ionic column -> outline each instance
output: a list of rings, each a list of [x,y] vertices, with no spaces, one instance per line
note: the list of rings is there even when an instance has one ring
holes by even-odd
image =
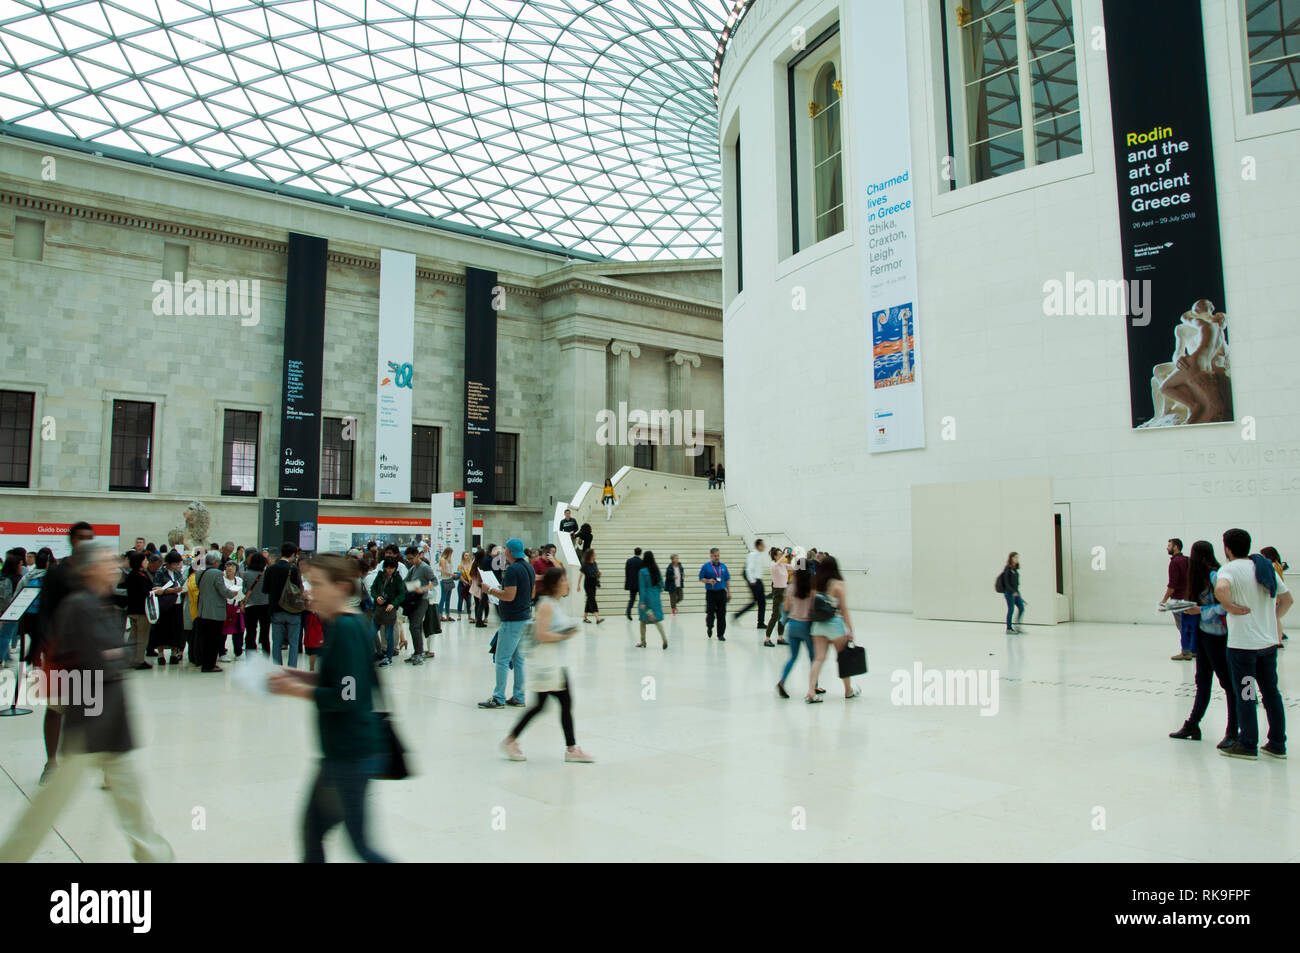
[[[630,359],[640,357],[640,349],[637,344],[615,340],[608,346],[612,357],[609,367],[607,396],[609,409],[618,418],[621,403],[630,406]],[[633,462],[633,449],[631,445],[622,441],[620,434],[620,439],[616,439],[606,448],[607,476],[611,476],[624,466],[631,466]]]
[[[702,443],[702,428],[697,428],[697,408],[693,399],[692,380],[692,369],[700,367],[701,359],[698,354],[679,351],[667,355],[668,371],[668,397],[670,413],[680,411],[683,431],[679,434],[665,434],[662,439],[674,441],[674,445],[662,448],[663,467],[669,472],[684,475],[693,475],[696,457],[686,453],[687,447],[682,445],[688,437]]]

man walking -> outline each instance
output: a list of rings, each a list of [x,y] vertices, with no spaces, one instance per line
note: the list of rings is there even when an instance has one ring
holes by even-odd
[[[1183,544],[1181,539],[1173,538],[1167,541],[1167,552],[1170,557],[1168,569],[1167,586],[1161,601],[1162,606],[1171,598],[1180,599],[1184,598],[1188,573],[1188,559],[1182,552]],[[1171,657],[1172,660],[1194,660],[1197,656],[1191,651],[1190,636],[1183,631],[1182,620],[1184,614],[1180,611],[1171,612],[1180,634],[1180,652]]]
[[[403,606],[411,633],[413,652],[404,661],[417,665],[423,664],[426,657],[424,643],[424,620],[429,607],[427,593],[433,590],[436,585],[436,580],[432,569],[425,560],[422,552],[418,546],[411,545],[406,548],[405,553],[409,569],[405,581],[410,594]]]
[[[1286,758],[1285,715],[1283,701],[1278,688],[1277,659],[1281,636],[1280,620],[1295,601],[1270,561],[1259,555],[1250,556],[1251,536],[1243,529],[1230,529],[1222,536],[1227,563],[1218,570],[1214,595],[1228,613],[1228,664],[1234,696],[1228,700],[1236,705],[1239,735],[1236,742],[1220,751],[1225,756],[1249,759],[1258,758],[1258,731],[1256,699],[1262,699],[1268,723],[1268,743],[1263,746],[1264,752],[1276,758]]]
[[[266,593],[271,612],[271,639],[275,664],[282,665],[284,644],[288,642],[289,658],[288,667],[296,669],[297,664],[302,622],[300,612],[290,612],[281,608],[280,603],[286,583],[290,581],[297,586],[301,586],[301,577],[296,565],[297,545],[291,542],[284,542],[279,559],[264,571],[262,588]]]
[[[569,535],[571,540],[574,540],[579,529],[577,521],[572,517],[571,510],[566,508],[564,512],[564,517],[559,525],[559,531]]]
[[[701,567],[698,578],[705,584],[706,606],[706,625],[708,637],[712,639],[715,619],[717,623],[718,641],[725,641],[726,617],[726,604],[730,597],[729,588],[730,573],[725,564],[720,561],[720,551],[717,547],[710,549],[710,559]]]
[[[497,634],[497,646],[495,655],[496,681],[493,696],[486,701],[478,703],[479,708],[525,707],[525,683],[524,656],[521,643],[525,628],[532,612],[531,600],[534,584],[534,573],[526,557],[521,539],[513,538],[507,541],[505,556],[507,565],[502,575],[501,588],[485,588],[485,594],[497,598],[501,624]],[[513,696],[507,702],[505,695],[508,674],[513,667],[514,674]]]
[[[767,547],[762,539],[757,539],[747,555],[743,573],[745,581],[751,592],[751,601],[733,615],[733,620],[737,620],[756,604],[758,611],[757,629],[765,631],[767,627],[764,621],[766,607],[766,594],[763,581],[763,554]],[[774,607],[773,612],[780,611]]]
[[[634,556],[625,562],[625,588],[629,593],[626,614],[627,619],[632,620],[632,609],[639,596],[639,572],[644,567],[641,558],[642,549],[637,546],[634,550]]]

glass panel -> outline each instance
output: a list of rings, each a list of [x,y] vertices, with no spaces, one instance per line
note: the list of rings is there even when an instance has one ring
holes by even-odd
[[[0,391],[0,486],[25,487],[30,486],[30,456],[32,433],[34,422],[34,394],[24,392]]]
[[[146,402],[114,401],[110,450],[110,471],[109,490],[146,491],[150,490],[152,439],[154,405]]]
[[[1039,121],[1079,110],[1079,98],[1075,54],[1073,48],[1065,51],[1049,54],[1034,61],[1031,65],[1033,92],[1034,122]]]
[[[1251,70],[1252,99],[1254,112],[1263,112],[1300,104],[1300,57],[1289,60],[1265,65],[1253,66]]]
[[[991,141],[972,145],[972,167],[974,171],[974,180],[979,181],[1025,168],[1023,151],[1024,144],[1020,129],[1011,132]]]
[[[1071,116],[1046,121],[1035,126],[1035,131],[1037,158],[1040,163],[1082,154],[1081,125],[1078,113]]]

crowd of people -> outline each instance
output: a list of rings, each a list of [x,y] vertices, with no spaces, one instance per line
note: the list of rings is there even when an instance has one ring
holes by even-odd
[[[304,820],[304,858],[322,861],[324,833],[342,822],[362,859],[383,861],[366,833],[365,794],[369,780],[404,776],[395,730],[382,709],[377,672],[409,649],[404,662],[418,666],[435,657],[432,638],[453,623],[488,629],[494,604],[497,617],[491,648],[496,682],[480,709],[519,708],[522,713],[498,746],[506,759],[524,761],[519,737],[553,697],[559,710],[567,763],[594,761],[577,743],[567,643],[589,625],[605,623],[596,600],[602,577],[588,524],[578,525],[568,510],[558,528],[572,539],[581,563],[573,583],[585,599],[581,622],[566,612],[570,577],[553,543],[527,549],[518,538],[464,552],[371,543],[343,554],[304,555],[292,542],[272,550],[226,544],[167,549],[139,539],[122,555],[95,539],[90,523],[76,523],[68,533],[69,557],[11,549],[0,568],[0,606],[27,589],[39,590],[18,621],[0,627],[0,657],[8,664],[13,646],[27,640],[25,660],[43,674],[50,691],[43,730],[47,758],[38,794],[0,848],[0,860],[30,857],[89,769],[102,773],[136,860],[171,860],[173,851],[155,828],[128,755],[134,744],[126,700],[126,671],[187,662],[207,674],[258,650],[278,666],[267,689],[316,704],[322,756]],[[1210,541],[1198,540],[1185,557],[1181,540],[1169,540],[1170,570],[1162,606],[1173,612],[1180,634],[1180,658],[1197,660],[1193,711],[1172,738],[1198,740],[1215,679],[1228,695],[1226,734],[1217,747],[1232,758],[1285,757],[1285,716],[1277,678],[1277,654],[1286,639],[1280,623],[1293,601],[1283,578],[1287,566],[1271,546],[1252,555],[1250,534],[1235,528],[1224,533],[1222,566]],[[823,702],[819,678],[833,646],[846,699],[860,698],[854,626],[844,579],[835,556],[815,550],[770,547],[759,538],[747,554],[742,574],[747,592],[744,607],[731,611],[732,574],[715,547],[693,577],[705,591],[705,638],[726,642],[726,629],[754,610],[763,647],[789,647],[775,690],[782,700],[801,653],[810,660],[805,703]],[[652,628],[667,651],[666,615],[675,615],[690,576],[676,553],[661,567],[655,553],[638,547],[624,564],[625,618],[638,622],[636,648],[645,648]],[[995,584],[1007,601],[1007,633],[1016,633],[1025,605],[1020,593],[1019,554],[1012,552]],[[68,691],[98,678],[106,688],[92,701]],[[1259,746],[1256,700],[1262,700],[1268,723],[1266,744]]]

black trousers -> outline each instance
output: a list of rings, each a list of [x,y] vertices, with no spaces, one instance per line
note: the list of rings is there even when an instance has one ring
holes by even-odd
[[[627,607],[624,615],[630,615],[637,602],[639,595],[639,590],[630,590],[629,593]]]
[[[726,590],[719,589],[717,590],[706,590],[706,625],[708,632],[712,634],[716,617],[718,637],[724,637],[727,621],[727,594]]]
[[[1234,737],[1238,736],[1238,719],[1236,701],[1228,666],[1227,651],[1227,635],[1213,635],[1202,630],[1197,633],[1198,646],[1195,677],[1196,693],[1192,711],[1188,718],[1189,724],[1198,725],[1206,713],[1211,699],[1212,680],[1216,679],[1227,695],[1227,736]]]
[[[248,651],[259,647],[267,655],[270,651],[270,604],[257,606],[245,606],[245,644]]]
[[[545,707],[547,700],[551,697],[555,697],[559,703],[561,724],[567,746],[572,747],[576,746],[576,741],[572,713],[572,696],[570,690],[567,686],[565,690],[553,692],[539,692],[535,702],[521,717],[512,730],[512,735],[517,739],[531,720]]]
[[[778,626],[778,635],[783,637],[786,624],[779,622],[782,610],[785,588],[772,587],[772,605],[766,629],[766,636],[770,640],[773,628]]]
[[[487,595],[482,595],[475,600],[475,623],[487,621],[489,606],[489,599]]]
[[[201,617],[195,620],[195,629],[198,635],[198,641],[201,666],[205,669],[211,669],[216,667],[218,657],[224,645],[225,637],[223,633],[224,619],[205,619]]]
[[[735,613],[737,619],[756,605],[758,609],[758,627],[765,627],[764,619],[766,608],[766,594],[761,581],[747,581],[751,594],[751,601],[744,607]]]

